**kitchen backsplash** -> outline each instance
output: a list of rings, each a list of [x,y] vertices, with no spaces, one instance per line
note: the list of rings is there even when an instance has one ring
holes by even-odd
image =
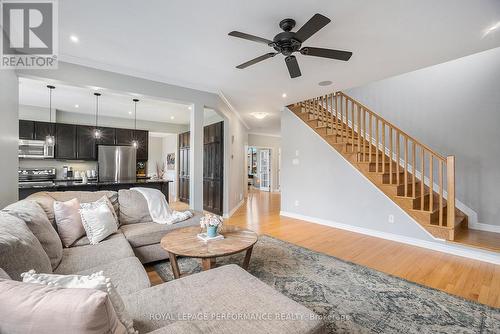
[[[56,168],[56,178],[59,179],[63,178],[63,166],[73,167],[73,172],[78,171],[97,170],[97,162],[93,161],[67,161],[53,160],[31,159],[19,159],[19,168],[40,168],[47,167]]]

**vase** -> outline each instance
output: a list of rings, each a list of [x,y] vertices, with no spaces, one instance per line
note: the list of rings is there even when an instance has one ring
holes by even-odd
[[[207,236],[212,238],[217,236],[217,226],[208,226],[207,229]]]

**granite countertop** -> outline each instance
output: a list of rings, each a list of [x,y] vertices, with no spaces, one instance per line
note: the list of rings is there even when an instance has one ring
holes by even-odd
[[[109,185],[132,184],[138,184],[136,185],[151,183],[168,183],[174,181],[168,180],[142,179],[137,179],[135,180],[111,181],[90,181],[86,183],[82,183],[81,181],[69,180],[56,180],[51,184],[44,183],[42,184],[36,184],[32,182],[28,184],[22,184],[22,182],[19,183],[19,189],[27,189],[36,188],[40,189],[72,187],[79,186],[94,186]]]

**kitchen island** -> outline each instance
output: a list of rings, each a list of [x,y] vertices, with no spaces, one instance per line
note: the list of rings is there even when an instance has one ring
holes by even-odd
[[[144,187],[158,189],[164,194],[169,203],[169,186],[170,180],[137,179],[133,180],[119,181],[90,181],[86,183],[82,183],[81,181],[67,180],[56,180],[49,184],[45,183],[36,184],[36,182],[31,182],[28,184],[19,183],[19,200],[23,199],[34,193],[44,191],[52,192],[53,191],[93,191],[106,190],[117,191],[121,189],[129,189],[135,187]]]

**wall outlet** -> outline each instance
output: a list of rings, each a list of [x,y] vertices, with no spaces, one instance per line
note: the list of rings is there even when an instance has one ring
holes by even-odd
[[[240,193],[239,198],[240,202],[243,198],[243,194],[241,193]]]
[[[297,156],[298,158],[299,154],[299,150],[296,150],[295,152],[295,156]]]
[[[294,204],[297,208],[299,205],[299,201],[297,200],[295,200]]]
[[[388,217],[388,221],[389,223],[393,223],[395,222],[394,215],[390,214]]]

